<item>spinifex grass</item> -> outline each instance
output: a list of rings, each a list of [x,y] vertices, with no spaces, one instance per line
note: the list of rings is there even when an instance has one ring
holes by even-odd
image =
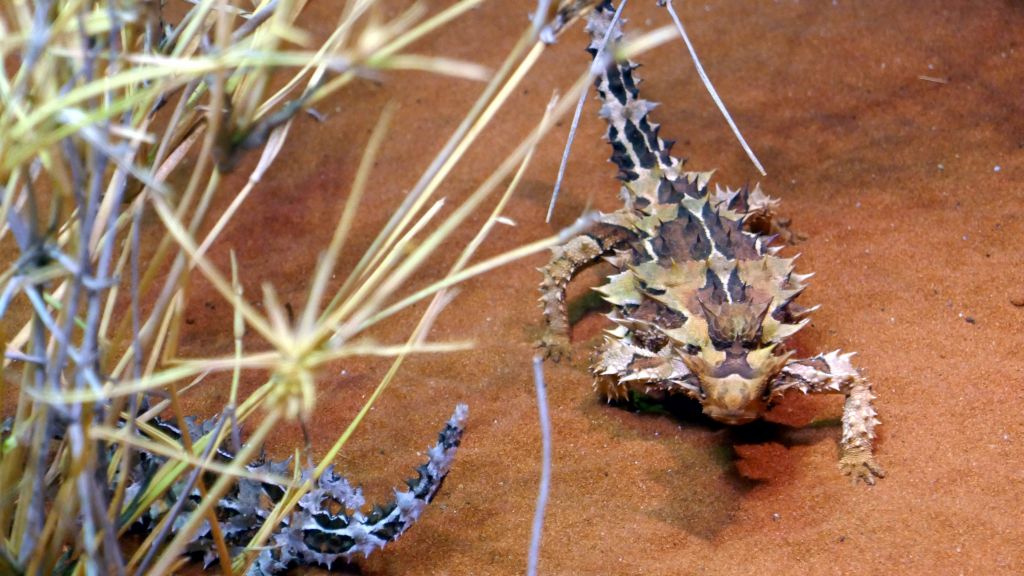
[[[256,5],[225,0],[198,0],[177,23],[165,22],[160,2],[38,1],[5,2],[0,11],[0,251],[18,256],[0,274],[0,340],[5,354],[0,403],[17,396],[17,406],[0,405],[0,415],[14,414],[0,444],[0,573],[168,573],[178,565],[192,533],[208,521],[223,572],[243,573],[275,528],[327,468],[409,353],[463,349],[467,343],[430,343],[424,337],[447,301],[443,291],[456,283],[552,245],[578,230],[570,230],[473,265],[470,258],[498,220],[534,146],[588,82],[580,77],[569,96],[550,109],[512,154],[467,198],[430,230],[425,224],[442,216],[441,204],[429,200],[544,50],[531,27],[490,80],[481,96],[341,286],[330,293],[329,281],[345,246],[378,150],[385,146],[390,110],[382,111],[333,234],[314,271],[305,307],[292,321],[270,285],[263,287],[263,312],[243,297],[234,256],[230,275],[222,272],[205,256],[285,145],[296,114],[370,70],[416,69],[480,79],[486,71],[473,64],[403,52],[409,44],[483,1],[463,0],[428,18],[419,4],[386,23],[370,17],[375,0],[348,0],[327,40],[317,43],[296,24],[306,2],[267,0]],[[214,509],[246,469],[267,434],[280,420],[308,421],[315,408],[316,371],[326,363],[361,353],[395,357],[392,368],[308,478],[266,478],[288,488],[245,551],[232,557]],[[177,349],[193,271],[197,269],[234,311],[234,356],[180,359]],[[518,166],[517,178],[445,278],[417,288],[414,274]],[[192,438],[179,399],[201,389],[215,372],[230,372],[230,395],[212,431]],[[121,537],[148,506],[179,481],[204,495],[192,512],[173,508],[138,548],[125,547]],[[373,345],[358,339],[367,329],[433,295],[415,331],[393,339],[400,344]],[[127,473],[140,450],[167,459],[140,493],[128,494]],[[242,190],[229,190],[222,177],[249,149],[262,153]],[[265,370],[271,377],[245,397],[238,386],[242,370]],[[166,231],[153,246],[143,246],[143,215],[149,212]],[[151,424],[157,414],[179,424],[183,437],[171,439]],[[266,352],[248,353],[241,344],[246,331],[254,331],[266,344]],[[238,439],[238,425],[253,417],[256,421],[244,447]],[[237,452],[231,462],[213,458],[221,447]],[[232,199],[219,215],[212,210],[221,195]],[[301,444],[296,462],[313,458]],[[176,174],[188,158],[189,174]]]

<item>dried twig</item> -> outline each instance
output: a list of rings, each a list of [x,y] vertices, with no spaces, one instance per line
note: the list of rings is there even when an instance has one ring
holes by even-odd
[[[535,576],[537,572],[543,527],[543,522],[550,490],[552,447],[552,439],[543,370],[543,357],[535,356],[533,360],[533,371],[542,441],[541,476],[533,520],[527,572],[528,576]]]
[[[669,12],[679,33],[687,47],[700,78],[739,142],[750,159],[762,176],[768,175],[763,167],[743,137],[712,84],[698,58],[694,48],[674,8],[672,0],[659,0],[659,4],[665,6]]]

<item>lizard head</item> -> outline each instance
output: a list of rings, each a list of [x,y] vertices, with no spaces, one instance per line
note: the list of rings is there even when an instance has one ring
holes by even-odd
[[[770,384],[785,364],[789,354],[778,356],[773,353],[774,345],[748,350],[737,344],[723,351],[713,349],[693,355],[684,355],[683,360],[690,372],[696,376],[699,383],[700,400],[705,414],[715,420],[728,424],[743,424],[759,418],[767,408],[770,395]]]
[[[708,320],[708,340],[693,354],[685,354],[682,359],[690,371],[698,379],[700,399],[705,414],[715,420],[729,424],[743,424],[759,418],[768,407],[772,381],[784,367],[790,354],[775,354],[776,344],[762,342],[760,326],[768,308],[751,313],[749,306],[736,306],[726,305],[712,312],[705,307],[705,316]]]

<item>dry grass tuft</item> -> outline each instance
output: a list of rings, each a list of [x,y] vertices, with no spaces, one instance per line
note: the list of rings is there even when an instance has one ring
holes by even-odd
[[[471,263],[473,254],[498,220],[537,142],[565,112],[589,78],[581,75],[568,98],[553,104],[519,146],[465,201],[443,212],[434,197],[442,183],[545,49],[531,27],[493,75],[475,64],[409,53],[407,47],[483,1],[462,0],[431,16],[418,4],[388,22],[371,17],[376,0],[348,0],[330,37],[318,42],[296,24],[305,1],[195,0],[177,23],[166,22],[159,1],[27,0],[0,6],[0,250],[18,257],[0,272],[0,340],[5,356],[0,402],[17,397],[16,405],[0,405],[0,415],[10,415],[0,440],[0,573],[169,573],[180,565],[188,540],[208,520],[224,573],[244,573],[274,529],[325,470],[410,353],[435,353],[464,348],[467,342],[427,342],[429,328],[448,300],[444,292],[456,283],[552,245],[578,231],[580,225],[492,259]],[[262,294],[263,313],[242,295],[235,261],[226,273],[205,257],[287,142],[296,115],[365,73],[405,68],[488,81],[481,96],[372,244],[336,291],[327,286],[347,242],[377,152],[386,144],[390,109],[382,110],[334,233],[311,278],[307,304],[293,322],[269,285]],[[214,514],[218,502],[244,475],[268,433],[282,420],[307,421],[315,410],[316,368],[342,357],[369,353],[394,357],[394,363],[360,412],[319,461],[311,478],[274,478],[289,489],[242,554],[230,551]],[[233,357],[182,359],[175,354],[192,276],[197,270],[235,311]],[[447,276],[399,299],[450,233],[490,201],[500,183],[517,174]],[[232,373],[231,395],[211,430],[192,437],[180,407],[181,397],[202,391],[207,375],[221,370]],[[204,497],[194,511],[170,510],[140,548],[125,547],[122,538],[131,524],[170,488],[190,476]],[[369,347],[357,337],[380,321],[430,298],[418,327],[399,344]],[[129,490],[127,472],[141,451],[166,459],[142,491]],[[222,178],[249,151],[261,157],[241,190],[228,189]],[[230,462],[212,458],[217,449],[236,444],[239,424],[254,418],[254,431]],[[273,374],[254,393],[243,397],[237,388],[241,371],[255,369]],[[165,232],[155,246],[142,246],[140,230],[146,213],[155,214]],[[158,413],[178,424],[183,436],[171,439],[152,425]],[[250,330],[266,343],[266,352],[248,353],[241,343]],[[177,174],[188,158],[189,174]]]

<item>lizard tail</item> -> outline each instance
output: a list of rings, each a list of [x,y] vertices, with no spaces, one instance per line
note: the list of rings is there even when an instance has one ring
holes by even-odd
[[[594,83],[602,103],[600,114],[608,123],[607,138],[613,149],[611,160],[619,168],[619,177],[627,183],[652,178],[658,182],[663,176],[673,179],[679,174],[683,161],[672,156],[670,152],[674,142],[659,137],[660,126],[651,120],[650,113],[658,104],[639,97],[638,82],[634,72],[638,65],[627,60],[619,61],[607,57],[622,38],[621,21],[614,21],[615,8],[611,0],[604,0],[589,14],[586,29],[592,39],[587,49],[595,60],[595,66],[604,66]]]

